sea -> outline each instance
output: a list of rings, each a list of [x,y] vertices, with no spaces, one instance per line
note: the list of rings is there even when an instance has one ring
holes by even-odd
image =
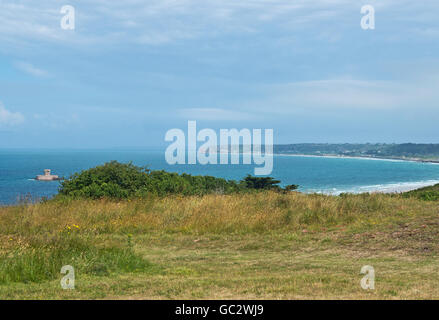
[[[169,165],[165,159],[165,148],[119,148],[117,149],[77,150],[11,149],[0,150],[0,205],[11,205],[25,200],[30,201],[37,201],[44,197],[50,198],[57,193],[60,185],[60,181],[39,181],[35,180],[36,175],[43,174],[43,169],[51,169],[53,174],[67,178],[74,173],[114,160],[125,163],[131,162],[136,165],[148,167],[153,170],[160,170],[197,175],[209,175],[229,179],[240,180],[248,174],[254,174],[255,165],[208,165],[197,164],[193,165]],[[299,184],[299,191],[307,193],[320,193],[337,195],[341,193],[386,192],[401,192],[439,183],[439,164],[407,161],[375,159],[283,155],[274,155],[273,170],[271,176],[281,181],[281,185]]]

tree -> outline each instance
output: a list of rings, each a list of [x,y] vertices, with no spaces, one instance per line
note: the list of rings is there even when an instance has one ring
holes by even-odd
[[[277,184],[281,183],[280,182],[279,180],[274,180],[274,178],[270,177],[255,177],[250,175],[246,175],[248,176],[243,180],[242,181],[246,188],[250,189],[263,190],[269,190],[273,189],[280,190],[280,188]]]
[[[293,191],[297,190],[299,186],[294,184],[290,185],[288,185],[283,189],[286,191]]]

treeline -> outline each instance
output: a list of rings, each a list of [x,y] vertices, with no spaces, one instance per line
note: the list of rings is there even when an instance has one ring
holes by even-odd
[[[173,194],[184,195],[203,195],[211,193],[226,194],[255,191],[260,190],[272,190],[280,192],[289,192],[297,189],[298,185],[290,185],[283,188],[279,186],[280,181],[276,180],[271,177],[254,177],[249,175],[240,181],[230,180],[208,176],[195,176],[188,174],[180,174],[167,172],[162,170],[158,171],[149,170],[147,167],[142,167],[136,166],[131,163],[126,164],[115,161],[111,161],[103,165],[73,174],[69,179],[62,181],[59,191],[59,196],[77,198],[90,198],[94,199],[105,198],[109,198],[124,199],[136,197],[145,197],[149,195],[165,196]]]

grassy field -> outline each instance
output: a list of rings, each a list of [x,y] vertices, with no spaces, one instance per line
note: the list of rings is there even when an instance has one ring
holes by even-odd
[[[406,198],[395,195],[347,195],[340,197],[291,193],[262,192],[257,194],[211,195],[200,197],[173,197],[118,201],[100,200],[65,200],[0,208],[0,299],[10,299],[228,299],[439,299],[439,202]],[[75,268],[76,290],[65,290],[60,287],[61,267],[68,264]],[[375,290],[362,290],[360,269],[366,264],[375,268]]]

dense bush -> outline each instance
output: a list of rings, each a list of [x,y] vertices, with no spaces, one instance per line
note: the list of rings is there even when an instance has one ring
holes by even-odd
[[[293,190],[298,187],[293,185],[293,189],[289,186],[285,189],[280,188],[277,184],[281,182],[269,177],[253,177],[249,175],[243,180],[239,182],[208,176],[194,176],[187,174],[170,173],[165,171],[152,171],[144,167],[140,167],[136,166],[131,163],[123,164],[116,161],[112,161],[103,165],[74,174],[68,179],[62,182],[59,192],[60,195],[78,198],[91,198],[95,199],[107,197],[121,199],[133,197],[143,197],[151,194],[161,196],[172,194],[189,195],[202,195],[210,193],[215,193],[228,194],[256,190]]]
[[[100,198],[104,197],[125,198],[132,196],[135,192],[148,184],[148,169],[135,166],[131,163],[127,164],[123,164],[113,161],[103,165],[78,173],[73,174],[70,179],[62,181],[59,193],[63,195],[67,195],[75,197]]]
[[[439,199],[439,184],[435,184],[437,185],[422,188],[415,190],[403,193],[403,197],[414,197],[422,200],[433,201],[438,201]]]

